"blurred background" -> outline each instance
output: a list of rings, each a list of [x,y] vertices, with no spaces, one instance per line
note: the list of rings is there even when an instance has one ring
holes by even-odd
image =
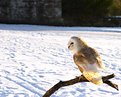
[[[4,23],[27,24],[35,24],[48,25],[67,26],[113,26],[120,27],[121,25],[121,0],[0,0],[0,23]]]

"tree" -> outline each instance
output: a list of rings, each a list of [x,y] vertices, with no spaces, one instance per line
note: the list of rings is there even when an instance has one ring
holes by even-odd
[[[63,12],[62,10],[63,14],[63,18],[68,20],[68,19],[76,21],[77,20],[78,22],[79,20],[81,24],[90,23],[92,24],[97,22],[100,21],[101,18],[110,14],[112,5],[113,5],[113,0],[61,0],[63,1],[62,4]]]
[[[113,0],[113,4],[111,8],[111,15],[121,15],[121,0]]]

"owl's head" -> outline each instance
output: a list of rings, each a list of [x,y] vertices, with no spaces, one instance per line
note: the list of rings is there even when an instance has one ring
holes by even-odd
[[[74,37],[71,37],[68,43],[68,49],[72,51],[73,53],[77,53],[78,52],[87,45],[81,38],[73,36]]]

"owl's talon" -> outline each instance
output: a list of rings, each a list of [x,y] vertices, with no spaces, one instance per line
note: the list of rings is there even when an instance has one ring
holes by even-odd
[[[77,79],[78,77],[79,82],[81,80],[83,75],[79,76],[76,76]]]

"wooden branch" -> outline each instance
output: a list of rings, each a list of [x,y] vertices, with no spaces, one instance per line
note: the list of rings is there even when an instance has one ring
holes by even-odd
[[[80,82],[90,82],[82,75],[80,76],[75,78],[67,81],[61,81],[56,84],[46,92],[43,96],[44,97],[49,97],[60,88],[66,86],[72,85]],[[116,88],[114,89],[118,90],[118,85],[115,84],[108,80],[114,77],[116,76],[113,74],[110,75],[104,76],[103,75],[102,79],[104,83],[112,87],[112,88]]]

